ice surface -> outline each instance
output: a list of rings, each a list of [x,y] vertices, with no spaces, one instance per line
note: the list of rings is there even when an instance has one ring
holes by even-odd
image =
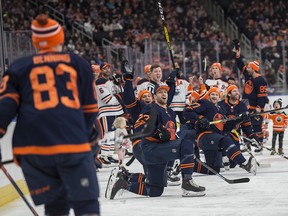
[[[101,196],[100,200],[101,206],[101,215],[106,216],[148,216],[152,215],[163,216],[186,215],[207,216],[271,216],[288,216],[288,160],[276,155],[270,156],[270,151],[264,150],[262,155],[256,155],[258,162],[264,165],[271,165],[271,168],[258,168],[258,172],[256,176],[250,174],[238,167],[229,171],[222,172],[221,174],[230,179],[245,177],[250,177],[250,183],[234,184],[229,184],[216,176],[208,176],[194,173],[194,181],[198,184],[206,187],[206,196],[202,197],[181,197],[181,186],[171,186],[166,188],[162,196],[157,198],[141,197],[125,191],[122,196],[116,196],[114,200],[108,200],[104,198],[105,189],[108,177],[112,168],[102,169],[98,174],[99,182],[101,190]],[[24,216],[32,214],[21,198],[11,203],[0,208],[0,215],[3,216]],[[143,170],[137,161],[135,161],[128,169],[133,172],[138,172]],[[288,155],[287,132],[284,143],[284,151]],[[43,216],[43,207],[36,207],[36,211]],[[271,141],[265,144],[270,147]],[[250,157],[245,152],[245,158]]]

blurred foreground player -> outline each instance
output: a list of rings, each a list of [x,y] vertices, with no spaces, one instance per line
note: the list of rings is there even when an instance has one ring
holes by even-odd
[[[31,195],[35,205],[44,204],[45,215],[68,215],[71,207],[76,215],[88,215],[92,216],[99,215],[99,188],[92,154],[89,139],[92,134],[92,128],[98,109],[93,87],[93,79],[91,66],[84,60],[75,55],[62,52],[62,45],[64,41],[64,33],[62,28],[55,20],[49,19],[45,14],[39,14],[31,24],[33,45],[39,50],[37,54],[17,60],[11,65],[5,73],[0,88],[0,132],[1,138],[6,132],[7,128],[13,117],[18,114],[17,121],[13,137],[13,154],[21,167]]]

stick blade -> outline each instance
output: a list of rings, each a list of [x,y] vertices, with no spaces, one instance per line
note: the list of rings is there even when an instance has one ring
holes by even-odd
[[[227,182],[230,184],[245,183],[247,183],[251,180],[248,178],[241,178],[237,179],[227,179],[226,183]]]

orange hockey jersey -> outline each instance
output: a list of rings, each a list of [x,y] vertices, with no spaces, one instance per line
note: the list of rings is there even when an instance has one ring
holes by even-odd
[[[285,112],[272,112],[274,113],[269,113],[267,116],[267,118],[272,120],[273,122],[273,132],[284,132],[284,131],[288,124],[288,114],[287,116]]]

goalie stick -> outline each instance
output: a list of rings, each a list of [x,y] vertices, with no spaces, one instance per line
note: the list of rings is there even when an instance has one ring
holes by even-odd
[[[229,179],[225,177],[221,174],[217,172],[212,168],[205,163],[200,160],[201,159],[195,158],[197,162],[204,166],[206,168],[211,172],[216,175],[222,179],[226,182],[230,184],[245,183],[249,182],[251,180],[248,178],[243,178],[233,179]]]
[[[13,179],[8,172],[4,166],[3,163],[0,162],[1,169],[9,180],[17,192],[24,201],[33,214],[34,216],[38,216],[38,214],[28,201],[25,197],[25,196],[21,190]]]

